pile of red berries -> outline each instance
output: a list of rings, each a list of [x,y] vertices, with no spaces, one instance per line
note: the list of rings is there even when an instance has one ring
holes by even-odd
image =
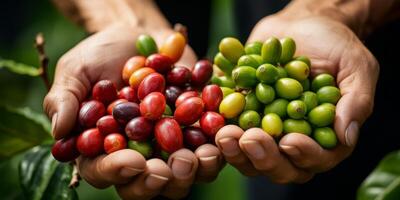
[[[73,160],[80,155],[88,157],[95,157],[104,153],[108,154],[126,148],[134,149],[147,158],[157,157],[166,159],[168,155],[184,147],[194,150],[201,145],[207,143],[213,143],[215,135],[220,128],[225,124],[224,118],[217,112],[223,97],[220,87],[216,85],[206,85],[212,75],[212,64],[207,60],[201,60],[196,63],[192,70],[182,66],[173,65],[182,55],[186,42],[185,38],[179,33],[169,36],[159,50],[151,36],[143,35],[138,38],[136,45],[138,51],[141,55],[130,58],[123,67],[122,78],[126,86],[118,91],[116,85],[109,80],[102,80],[96,83],[92,89],[91,96],[81,104],[78,114],[76,128],[78,134],[73,134],[56,142],[52,149],[52,154],[58,161],[65,162]]]

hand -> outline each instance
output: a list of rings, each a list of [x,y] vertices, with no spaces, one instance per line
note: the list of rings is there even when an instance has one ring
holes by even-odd
[[[279,14],[262,19],[254,28],[248,41],[264,41],[271,36],[275,36],[279,38],[287,36],[294,38],[297,45],[297,55],[305,55],[310,57],[312,62],[311,74],[314,75],[325,72],[336,76],[338,85],[341,91],[342,97],[337,105],[334,126],[340,144],[332,150],[323,149],[311,137],[297,133],[286,134],[277,145],[273,138],[260,129],[256,128],[245,131],[236,126],[227,126],[221,129],[216,137],[216,142],[223,153],[226,160],[245,175],[263,175],[269,177],[272,181],[280,183],[297,182],[306,182],[316,173],[331,169],[351,154],[356,144],[358,137],[359,128],[372,112],[376,85],[379,71],[379,65],[373,56],[350,29],[341,23],[325,17],[314,16],[300,17],[294,13]]]
[[[126,149],[92,159],[81,157],[77,159],[78,168],[81,176],[95,187],[104,188],[115,184],[118,192],[123,199],[148,199],[157,195],[161,194],[170,198],[181,198],[185,196],[194,181],[211,181],[216,177],[222,165],[222,157],[218,148],[212,145],[203,145],[194,152],[184,149],[178,151],[171,155],[167,164],[159,159],[153,159],[146,161],[142,155],[135,151]],[[99,80],[108,79],[114,82],[120,89],[122,85],[121,70],[127,59],[136,54],[135,41],[138,35],[146,31],[140,28],[131,29],[121,25],[115,25],[99,32],[81,42],[62,57],[57,64],[55,79],[51,89],[44,101],[44,110],[52,120],[52,132],[55,139],[60,139],[68,135],[75,123],[79,105],[87,96],[92,86]],[[192,66],[196,60],[194,52],[187,46],[179,63],[184,66]],[[173,31],[168,29],[160,30],[151,34],[159,44]]]

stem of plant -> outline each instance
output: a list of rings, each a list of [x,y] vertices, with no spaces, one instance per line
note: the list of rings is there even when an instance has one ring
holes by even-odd
[[[42,33],[38,33],[35,40],[35,44],[34,45],[38,52],[39,59],[40,65],[39,72],[40,70],[40,75],[45,84],[46,87],[49,91],[51,86],[47,75],[48,67],[49,60],[45,52],[45,40]]]
[[[76,163],[74,161],[72,165],[73,165],[72,177],[69,185],[69,188],[75,188],[79,186],[79,182],[81,178],[80,177],[77,167]]]

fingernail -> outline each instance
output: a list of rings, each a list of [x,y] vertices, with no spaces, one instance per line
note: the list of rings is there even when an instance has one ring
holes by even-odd
[[[124,167],[120,170],[120,174],[122,177],[126,177],[128,178],[136,175],[144,171],[143,169],[139,169],[130,167]]]
[[[172,171],[174,175],[174,177],[181,178],[185,178],[189,176],[192,170],[193,164],[194,163],[190,160],[183,158],[179,157],[175,157],[172,161]]]
[[[300,151],[295,146],[281,145],[279,146],[284,152],[285,153],[291,156],[296,156],[300,155]]]
[[[54,131],[56,128],[57,123],[57,119],[58,113],[54,113],[56,114],[53,114],[52,119],[52,128],[51,132],[54,138]]]
[[[359,129],[358,122],[354,121],[352,121],[347,128],[345,134],[345,141],[347,146],[352,147],[356,144],[358,137]]]
[[[224,155],[231,156],[235,156],[239,154],[240,152],[238,142],[233,138],[224,138],[218,141],[218,142],[220,145],[224,154]]]
[[[209,168],[215,168],[216,165],[217,167],[218,161],[218,156],[212,156],[208,157],[201,157],[199,158],[201,167],[206,168],[206,169]]]
[[[265,157],[265,151],[264,149],[259,142],[250,140],[246,140],[248,141],[243,141],[242,144],[246,153],[250,156],[256,159],[261,159]]]
[[[160,188],[166,184],[169,179],[166,177],[161,176],[159,175],[153,174],[149,174],[146,179],[145,182],[145,184],[147,188],[155,190]]]

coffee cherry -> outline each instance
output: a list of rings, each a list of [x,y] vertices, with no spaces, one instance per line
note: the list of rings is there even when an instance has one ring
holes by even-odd
[[[166,90],[165,91],[165,95],[166,101],[169,106],[174,107],[177,99],[182,93],[183,91],[179,87],[173,86],[167,86]]]
[[[128,102],[128,100],[124,99],[118,99],[114,101],[108,105],[107,110],[107,114],[112,115],[112,111],[115,105],[120,104],[118,103]]]
[[[120,90],[118,95],[119,99],[125,99],[131,102],[135,102],[135,103],[139,102],[138,97],[137,99],[136,93],[134,89],[128,86],[125,87]]]
[[[143,80],[140,84],[139,86],[137,95],[140,100],[144,99],[147,95],[153,92],[159,92],[163,93],[165,89],[165,80],[163,76],[161,74],[157,73],[154,73],[150,74],[146,77]]]
[[[169,118],[163,118],[156,123],[154,132],[155,134],[155,138],[157,142],[160,146],[161,150],[165,151],[168,153],[172,153],[182,148],[183,148],[183,137],[181,129],[178,123],[175,119]]]
[[[172,61],[172,63],[174,63],[178,61],[182,55],[184,51],[184,49],[186,45],[186,40],[184,36],[181,33],[177,32],[168,37],[163,44],[160,49],[160,53],[169,57]]]
[[[105,116],[104,116],[97,121],[96,125],[100,133],[102,133],[104,136],[109,134],[111,133],[115,133],[120,131],[120,127],[118,123],[113,117],[112,115],[107,115]]]
[[[217,111],[221,102],[223,98],[223,94],[222,91],[219,86],[215,85],[207,85],[207,86],[203,88],[202,94],[202,98],[205,105],[205,109],[208,111]]]
[[[151,145],[150,142],[145,141],[147,142],[131,141],[132,140],[128,141],[128,145],[129,149],[135,150],[136,151],[140,153],[144,157],[147,159],[148,159],[152,156],[153,150]]]
[[[124,102],[116,105],[114,107],[112,114],[114,118],[115,119],[121,124],[125,124],[131,120],[132,119],[140,115],[139,105],[135,103],[131,102]]]
[[[127,147],[127,142],[123,135],[122,135],[118,133],[111,133],[104,138],[104,149],[107,154],[109,154],[116,151],[124,149]]]
[[[136,90],[139,86],[143,79],[147,76],[152,73],[155,73],[155,70],[151,68],[147,67],[144,67],[134,71],[129,80],[129,85]]]
[[[152,134],[153,130],[153,123],[149,120],[141,116],[139,117],[137,117],[128,122],[128,123],[125,128],[126,135],[130,138],[129,139],[137,141],[144,141]]]
[[[104,136],[101,134],[97,128],[93,128],[85,131],[78,136],[77,141],[77,148],[80,153],[84,156],[89,157],[95,157],[99,155],[103,152],[103,146]]]
[[[141,56],[135,56],[131,58],[130,58],[125,64],[122,71],[122,78],[125,83],[125,84],[129,84],[129,79],[133,72],[140,68],[144,67],[146,59],[145,57]]]
[[[191,81],[191,72],[188,68],[179,66],[178,67],[174,67],[171,71],[168,72],[167,77],[167,81],[170,85],[179,86],[183,86]]]
[[[194,123],[200,118],[202,113],[204,109],[204,104],[202,99],[198,97],[191,97],[182,102],[176,109],[174,113],[174,118],[182,125],[190,125]]]
[[[95,127],[97,120],[101,118],[105,113],[105,109],[104,105],[100,102],[96,100],[90,100],[82,105],[79,112],[78,117],[79,122],[82,127],[88,128]]]
[[[153,69],[157,72],[163,74],[167,73],[170,69],[171,70],[173,62],[169,57],[161,54],[153,54],[149,56],[146,61],[145,66]]]
[[[195,127],[191,126],[189,127],[185,127],[183,131],[183,135],[185,146],[186,147],[187,147],[193,151],[194,151],[200,146],[206,143],[207,143],[207,138],[202,131],[202,129],[198,127]]]
[[[75,136],[71,137],[62,139],[57,141],[53,146],[51,152],[54,158],[59,161],[62,162],[67,162],[71,161],[75,159],[79,156],[79,153],[76,147],[76,143],[77,137]]]
[[[141,115],[150,120],[156,120],[162,117],[163,112],[164,113],[166,105],[166,101],[164,96],[159,92],[152,92],[144,98],[142,102],[140,104],[140,109]]]
[[[106,105],[115,100],[118,96],[116,87],[114,83],[108,80],[101,80],[95,84],[92,91],[92,95],[93,99],[97,100],[105,104]]]
[[[214,112],[208,111],[203,114],[200,120],[200,124],[201,128],[205,134],[209,137],[213,138],[219,130],[221,128],[225,125],[225,121],[223,117],[223,116],[216,112]]]
[[[212,65],[209,60],[201,60],[197,62],[196,63],[193,69],[192,74],[191,83],[195,86],[200,87],[206,84],[210,79],[212,75],[213,70]]]
[[[185,92],[178,96],[178,97],[175,102],[175,107],[178,107],[182,102],[191,97],[198,97],[198,95],[199,95],[197,91],[187,91]]]
[[[140,34],[136,41],[136,49],[138,52],[140,54],[147,57],[148,56],[152,54],[157,52],[158,50],[156,43],[152,37],[148,35],[144,34]]]

